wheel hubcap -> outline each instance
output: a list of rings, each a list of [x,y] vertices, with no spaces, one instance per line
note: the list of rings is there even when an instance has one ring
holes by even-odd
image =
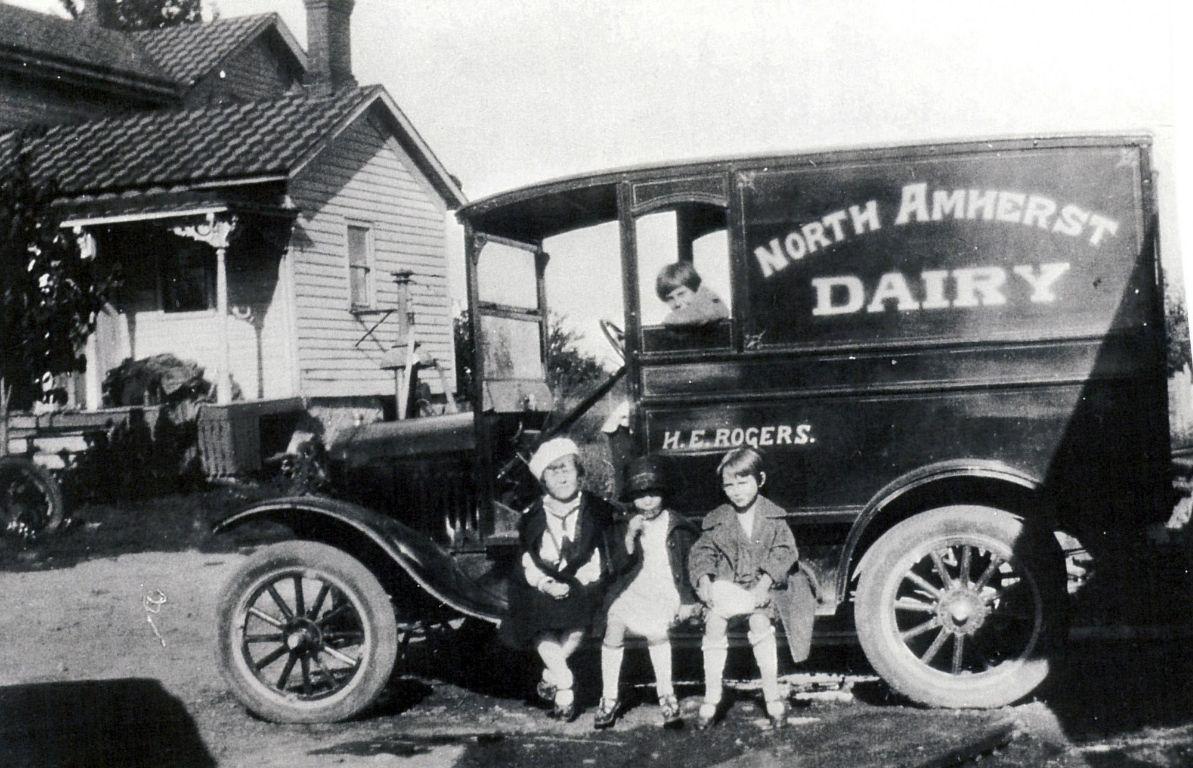
[[[318,653],[322,646],[322,635],[317,625],[308,619],[301,619],[288,629],[286,635],[286,645],[293,651],[307,654]]]
[[[895,588],[893,604],[894,628],[903,646],[927,668],[953,675],[987,673],[1006,663],[1024,659],[1033,652],[1043,626],[1042,605],[1036,584],[1016,559],[991,551],[975,540],[951,540],[934,544],[911,561]]]
[[[322,575],[303,572],[272,575],[251,592],[242,615],[240,645],[242,658],[257,682],[275,695],[312,701],[336,694],[353,684],[368,650],[366,634],[359,607],[351,598]]]
[[[940,624],[954,634],[972,635],[984,624],[988,611],[981,599],[973,590],[961,588],[952,590],[944,595],[938,604],[936,612]]]

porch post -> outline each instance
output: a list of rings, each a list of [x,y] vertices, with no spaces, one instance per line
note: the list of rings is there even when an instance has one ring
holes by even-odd
[[[217,379],[217,404],[229,404],[232,400],[232,387],[228,301],[226,254],[232,234],[237,224],[237,216],[208,214],[202,223],[173,227],[173,234],[208,244],[215,249],[216,261],[216,307],[219,320],[221,339],[221,367]]]
[[[87,367],[84,373],[85,402],[84,410],[96,410],[102,407],[102,379],[105,372],[100,370],[98,365],[99,355],[98,342],[94,331],[87,336],[84,347],[84,355],[87,361]],[[81,256],[85,259],[95,258],[97,251],[96,241],[93,235],[80,226],[75,226],[73,231]]]

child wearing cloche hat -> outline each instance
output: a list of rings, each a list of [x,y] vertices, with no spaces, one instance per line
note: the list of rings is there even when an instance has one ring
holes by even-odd
[[[672,653],[669,635],[671,626],[692,616],[699,608],[695,593],[687,577],[687,553],[700,533],[695,525],[665,505],[670,489],[665,465],[659,457],[647,456],[633,461],[627,468],[625,496],[634,504],[623,541],[631,563],[611,586],[607,602],[609,606],[601,654],[603,693],[594,717],[594,728],[612,727],[619,714],[619,679],[624,650],[624,639],[627,632],[644,637],[654,672],[663,725],[671,728],[680,724],[680,708],[672,683]]]
[[[544,494],[524,512],[517,526],[522,553],[519,568],[511,579],[507,614],[502,623],[502,637],[512,646],[534,648],[545,667],[536,689],[538,696],[553,706],[551,716],[569,722],[576,718],[574,679],[568,661],[593,623],[603,603],[605,578],[611,571],[621,537],[615,533],[614,508],[608,502],[579,488],[583,472],[577,445],[569,438],[555,438],[542,443],[528,463]]]

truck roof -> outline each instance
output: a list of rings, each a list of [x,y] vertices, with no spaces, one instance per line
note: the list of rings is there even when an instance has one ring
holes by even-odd
[[[1152,137],[1144,132],[1129,133],[1010,137],[894,144],[859,148],[828,149],[806,152],[750,154],[704,159],[643,164],[558,178],[487,196],[462,207],[457,213],[458,219],[476,231],[533,244],[558,234],[617,220],[617,185],[624,181],[658,180],[724,172],[738,166],[791,167],[805,166],[812,167],[831,162],[936,156],[957,152],[1050,149],[1069,146],[1150,145]]]

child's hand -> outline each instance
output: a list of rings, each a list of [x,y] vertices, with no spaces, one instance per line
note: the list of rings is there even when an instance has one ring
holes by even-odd
[[[677,624],[686,622],[700,615],[702,611],[702,606],[698,603],[687,604],[681,605],[677,613],[675,621]]]
[[[758,582],[756,585],[749,590],[753,598],[755,607],[760,608],[765,607],[770,601],[770,590],[771,582],[767,577]]]
[[[556,599],[561,599],[567,596],[570,591],[569,585],[563,582],[557,581],[552,579],[544,582],[540,587],[541,591]]]
[[[645,519],[640,515],[635,515],[629,519],[627,530],[627,538],[632,540],[632,538],[642,533],[645,525]]]
[[[711,605],[711,595],[710,590],[712,579],[709,575],[701,576],[696,585],[696,590],[697,596],[701,602],[707,605]]]

